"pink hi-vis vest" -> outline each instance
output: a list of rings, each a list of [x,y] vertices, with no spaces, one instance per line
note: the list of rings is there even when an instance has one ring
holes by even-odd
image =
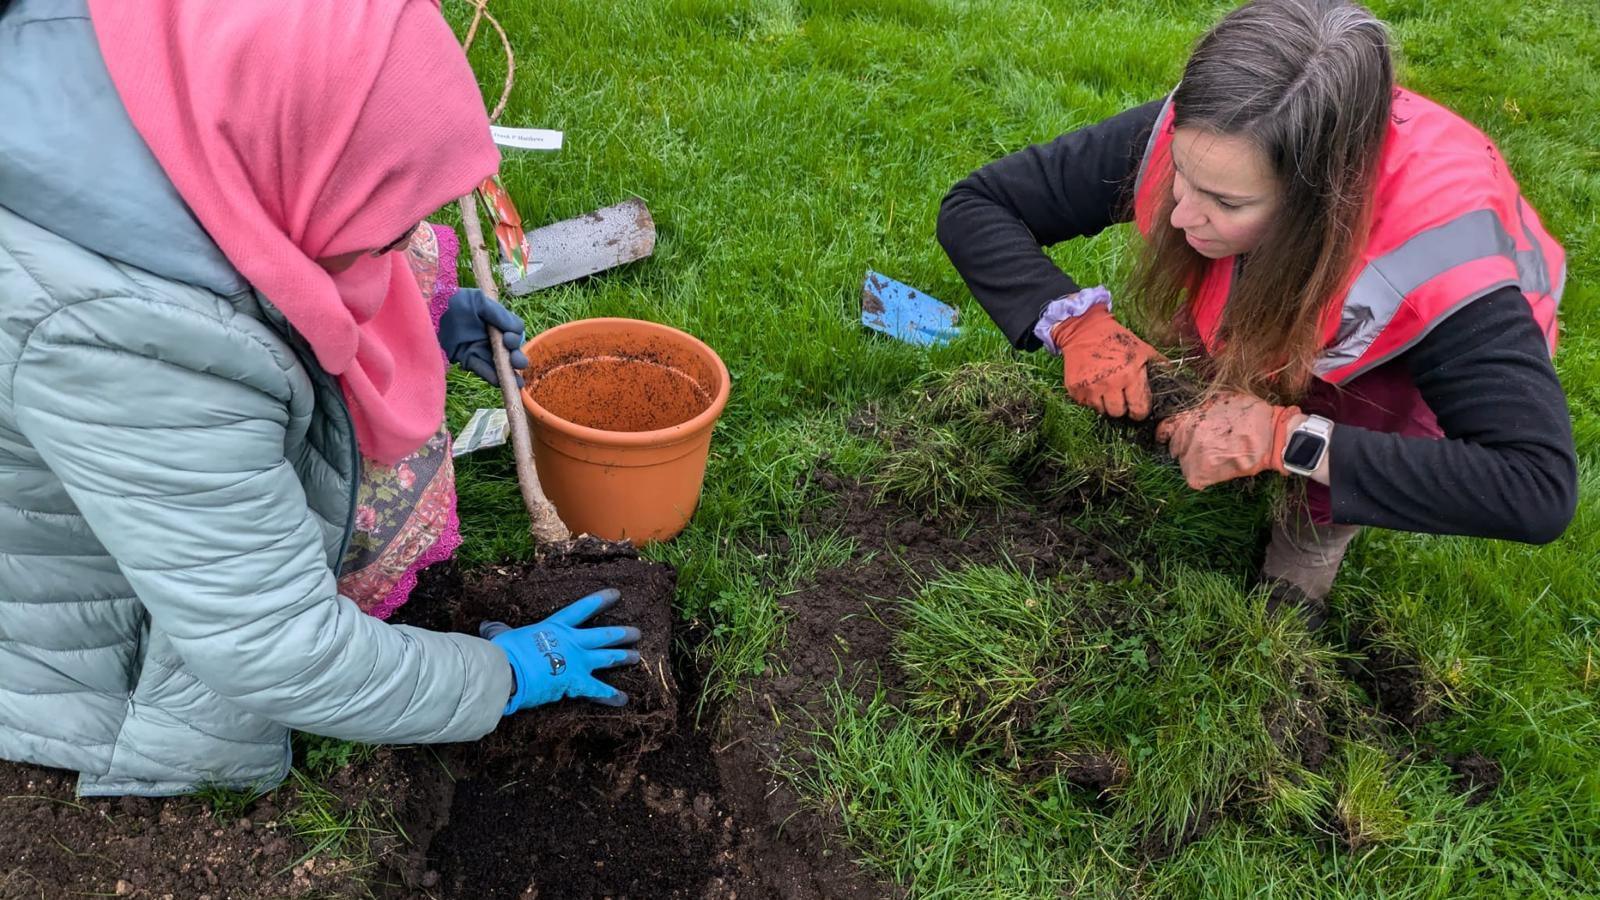
[[[1438,103],[1403,89],[1396,89],[1388,134],[1381,155],[1371,232],[1342,297],[1330,304],[1325,315],[1324,347],[1313,368],[1317,377],[1332,384],[1343,384],[1406,351],[1446,317],[1473,300],[1511,284],[1522,290],[1554,353],[1557,337],[1557,313],[1566,274],[1564,249],[1543,227],[1492,141],[1471,124]],[[1169,190],[1174,112],[1170,95],[1146,149],[1135,192],[1135,220],[1146,238],[1153,233],[1163,191]],[[1218,331],[1231,284],[1235,259],[1215,260],[1189,305],[1194,324],[1207,349],[1215,352]]]

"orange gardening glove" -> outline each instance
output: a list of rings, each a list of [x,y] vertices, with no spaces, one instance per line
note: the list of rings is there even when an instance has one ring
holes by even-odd
[[[1064,319],[1051,330],[1050,335],[1062,355],[1064,387],[1073,401],[1111,417],[1128,416],[1138,421],[1147,418],[1151,407],[1151,395],[1145,370],[1148,360],[1163,358],[1159,352],[1116,321],[1106,307],[1097,305],[1081,315]]]
[[[1198,491],[1229,480],[1255,475],[1269,470],[1283,474],[1282,457],[1290,422],[1302,412],[1297,406],[1279,407],[1248,394],[1223,392],[1195,408],[1162,421],[1156,429],[1156,438],[1168,444],[1169,451],[1178,461],[1190,487]]]

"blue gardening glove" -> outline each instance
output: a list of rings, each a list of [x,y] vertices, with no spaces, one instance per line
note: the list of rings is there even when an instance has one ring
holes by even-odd
[[[440,344],[451,362],[478,375],[491,384],[498,386],[499,382],[487,336],[486,325],[492,325],[502,331],[506,346],[510,353],[512,368],[520,372],[528,366],[528,360],[522,352],[524,325],[521,319],[497,302],[475,288],[461,288],[453,295],[441,320],[438,332]],[[518,374],[518,385],[522,385],[522,378]]]
[[[604,705],[621,706],[628,702],[627,695],[593,676],[595,671],[611,667],[636,664],[641,659],[637,650],[611,649],[636,643],[642,634],[636,627],[578,628],[580,624],[615,603],[621,596],[616,589],[604,589],[574,602],[538,624],[513,629],[500,622],[483,622],[479,634],[502,648],[509,658],[516,686],[504,711],[505,715],[566,698],[585,698]]]

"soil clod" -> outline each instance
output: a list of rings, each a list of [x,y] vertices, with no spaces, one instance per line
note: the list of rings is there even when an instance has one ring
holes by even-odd
[[[1326,599],[1313,598],[1297,586],[1289,582],[1272,578],[1266,603],[1266,610],[1270,616],[1298,609],[1301,613],[1309,630],[1316,631],[1326,623],[1328,615],[1328,605]]]
[[[1453,774],[1456,789],[1466,796],[1466,806],[1477,806],[1490,798],[1503,780],[1503,770],[1498,762],[1477,750],[1461,754],[1445,754],[1443,761]]]
[[[639,628],[642,636],[637,646],[642,660],[638,665],[605,670],[597,676],[630,696],[627,706],[612,707],[586,702],[552,704],[512,716],[478,746],[489,757],[523,757],[542,751],[559,758],[567,751],[566,745],[577,736],[613,738],[642,752],[657,748],[674,727],[679,700],[677,684],[669,661],[673,620],[671,605],[677,581],[670,567],[639,559],[631,547],[613,545],[608,557],[603,545],[593,545],[533,567],[519,566],[488,569],[467,577],[460,597],[450,604],[452,630],[474,633],[483,620],[503,621],[516,627],[541,621],[579,598],[604,588],[617,588],[622,594],[617,604],[584,623],[584,627],[627,625]]]
[[[1147,364],[1146,373],[1151,393],[1151,419],[1157,421],[1173,416],[1192,408],[1200,402],[1204,393],[1204,388],[1192,370],[1174,364],[1156,362]]]
[[[1376,625],[1356,625],[1349,634],[1348,645],[1359,657],[1340,661],[1344,674],[1364,690],[1379,711],[1396,723],[1411,730],[1439,719],[1442,713],[1438,687],[1431,681],[1419,659],[1386,639]]]

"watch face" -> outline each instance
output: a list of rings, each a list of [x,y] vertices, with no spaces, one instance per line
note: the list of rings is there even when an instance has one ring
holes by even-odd
[[[1326,444],[1326,437],[1296,431],[1291,435],[1283,455],[1283,459],[1286,466],[1304,470],[1314,469],[1319,462]]]

